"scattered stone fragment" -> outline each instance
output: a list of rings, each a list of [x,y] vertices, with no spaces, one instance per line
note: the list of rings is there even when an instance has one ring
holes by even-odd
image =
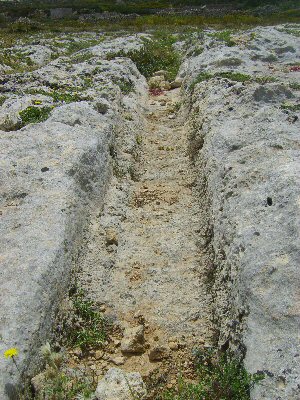
[[[144,327],[143,325],[139,325],[138,327],[131,328],[127,328],[124,333],[124,336],[121,343],[121,349],[122,353],[126,354],[130,354],[130,353],[134,354],[143,353],[145,350],[144,346],[145,342],[144,335]]]
[[[179,78],[177,79],[176,80],[171,82],[170,85],[172,90],[173,89],[180,88],[182,85],[183,81],[184,80]]]
[[[116,366],[123,365],[125,362],[125,358],[122,356],[118,356],[120,357],[111,358],[111,360],[110,360],[113,364],[118,365]]]
[[[120,369],[116,368],[110,368],[106,374],[99,382],[95,393],[96,399],[101,400],[132,400],[133,398],[144,399],[147,393],[146,388],[141,376],[139,372],[125,372]]]
[[[152,361],[160,361],[166,357],[167,355],[167,348],[162,345],[156,345],[150,350],[149,355],[149,360]]]
[[[177,342],[169,342],[169,348],[173,351],[174,351],[178,350],[179,346],[179,343]]]

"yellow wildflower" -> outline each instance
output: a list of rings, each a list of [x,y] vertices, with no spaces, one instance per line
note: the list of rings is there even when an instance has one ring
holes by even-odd
[[[34,105],[41,105],[42,103],[42,101],[40,100],[33,100]]]
[[[4,357],[7,358],[12,358],[18,355],[19,352],[17,348],[11,348],[7,350],[4,353]]]

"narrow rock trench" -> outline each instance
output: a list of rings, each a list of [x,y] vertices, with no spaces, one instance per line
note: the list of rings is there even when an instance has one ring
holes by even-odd
[[[148,398],[152,399],[158,394],[160,385],[170,388],[176,386],[179,373],[190,379],[194,374],[192,358],[193,350],[213,344],[213,331],[211,321],[211,296],[207,290],[206,279],[207,257],[199,243],[203,226],[201,205],[195,170],[191,161],[188,131],[183,119],[176,112],[180,104],[180,90],[176,89],[157,96],[150,96],[146,113],[145,124],[138,138],[141,145],[141,154],[133,167],[138,178],[128,181],[114,175],[104,203],[104,210],[96,210],[90,225],[87,250],[79,261],[80,268],[79,283],[95,303],[100,304],[106,318],[112,322],[113,328],[105,351],[97,351],[89,362],[101,377],[109,368],[117,365],[125,371],[138,371],[148,384]]]

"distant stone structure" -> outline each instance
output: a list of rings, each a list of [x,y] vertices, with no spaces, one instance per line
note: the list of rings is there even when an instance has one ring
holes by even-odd
[[[73,9],[71,8],[53,8],[55,9],[50,9],[50,17],[53,19],[60,19],[74,15],[73,14]]]

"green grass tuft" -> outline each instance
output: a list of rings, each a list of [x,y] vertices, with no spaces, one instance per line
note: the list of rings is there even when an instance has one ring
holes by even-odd
[[[167,70],[167,79],[171,80],[175,79],[180,65],[180,57],[173,47],[176,40],[170,35],[162,32],[158,32],[154,40],[146,40],[142,48],[138,50],[133,50],[125,54],[124,52],[113,53],[107,54],[107,59],[112,59],[116,57],[121,57],[121,56],[130,58],[136,65],[141,74],[148,78],[149,78],[158,70]]]
[[[128,80],[115,80],[115,82],[119,87],[123,95],[127,95],[134,91],[134,85],[132,81]]]
[[[165,392],[162,397],[162,400],[197,400],[201,399],[216,400],[249,400],[250,389],[257,383],[263,379],[263,375],[255,375],[249,374],[241,364],[236,360],[225,355],[217,357],[215,352],[213,350],[204,352],[199,351],[195,354],[197,361],[197,367],[198,383],[189,383],[180,377],[176,390]]]
[[[296,112],[300,111],[300,104],[283,103],[281,106],[282,109],[284,110],[293,111],[291,112]]]
[[[300,90],[300,83],[296,82],[290,82],[289,85],[290,88],[296,90]]]
[[[6,100],[6,97],[4,96],[0,96],[0,106],[2,106]]]
[[[24,110],[22,110],[19,114],[21,118],[21,125],[24,126],[30,123],[37,123],[45,121],[49,116],[50,113],[52,109],[51,107],[40,107],[30,106]]]
[[[227,46],[232,47],[236,45],[235,41],[231,38],[232,32],[228,31],[221,31],[219,32],[215,32],[208,35],[211,36],[211,37],[216,39],[216,40],[224,42]]]
[[[82,289],[78,289],[73,298],[74,312],[74,322],[69,337],[70,344],[75,347],[79,347],[85,350],[86,349],[92,347],[99,347],[105,340],[106,336],[103,317],[101,313],[97,311],[94,303],[90,300],[86,299],[85,293]]]
[[[244,74],[237,72],[219,72],[221,73],[217,73],[216,75],[223,78],[226,78],[233,81],[238,82],[244,82],[249,81],[253,78],[249,75]]]

